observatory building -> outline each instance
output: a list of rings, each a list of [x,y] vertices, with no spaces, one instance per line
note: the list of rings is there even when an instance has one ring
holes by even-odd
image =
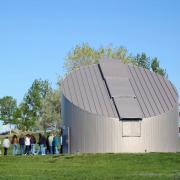
[[[79,69],[74,71],[67,75],[62,83],[62,100],[62,117],[64,130],[63,134],[64,138],[63,142],[64,152],[77,153],[75,152],[88,153],[110,153],[133,152],[177,152],[179,149],[178,138],[178,94],[175,88],[170,81],[155,73],[145,69],[128,64],[124,64],[117,60],[108,60],[106,61],[100,61],[99,64],[84,66]]]

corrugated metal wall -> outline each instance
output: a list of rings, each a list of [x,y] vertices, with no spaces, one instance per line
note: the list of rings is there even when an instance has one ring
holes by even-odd
[[[70,128],[70,145],[72,153],[79,152],[90,153],[123,152],[175,152],[180,150],[180,146],[178,144],[178,94],[171,82],[156,74],[145,69],[136,67],[131,65],[123,64],[118,61],[109,61],[98,65],[94,65],[83,67],[69,74],[64,80],[62,84],[62,113],[63,125]],[[129,117],[133,124],[124,123],[124,125],[122,120],[124,116],[126,121]],[[133,99],[137,102],[131,104],[129,98]],[[139,122],[135,122],[133,118],[138,120],[143,119]],[[133,132],[132,128],[137,128]],[[123,136],[123,128],[125,132]],[[127,86],[122,88],[121,86]]]
[[[63,94],[62,99],[63,106],[62,111],[63,121],[63,125],[70,128],[71,153],[81,152],[82,153],[102,153],[113,152],[113,153],[122,152],[174,152],[178,151],[178,125],[177,116],[178,118],[177,109],[177,105],[172,111],[167,113],[163,113],[162,115],[150,118],[144,118],[141,122],[141,137],[123,137],[122,130],[122,122],[117,118],[110,118],[96,115],[85,111],[72,104]]]

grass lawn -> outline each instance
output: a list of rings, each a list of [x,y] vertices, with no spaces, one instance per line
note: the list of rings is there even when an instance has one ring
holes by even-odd
[[[163,180],[180,180],[180,153],[149,153],[145,154],[86,154],[82,155],[48,156],[25,156],[21,157],[19,156],[15,157],[9,156],[5,157],[0,155],[0,180],[26,180],[47,179],[51,180],[60,179],[107,179],[122,179],[124,180],[129,179],[138,180],[142,179],[146,180],[151,179],[158,180],[162,179]]]

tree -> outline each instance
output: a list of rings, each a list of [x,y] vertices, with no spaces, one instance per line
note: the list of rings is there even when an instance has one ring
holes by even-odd
[[[40,79],[39,80],[35,80],[32,85],[29,89],[22,102],[14,114],[14,119],[16,119],[18,126],[19,129],[25,130],[29,130],[35,127],[41,129],[45,130],[47,127],[54,126],[58,127],[60,123],[60,88],[53,90],[50,84],[47,80],[44,81]],[[60,84],[62,80],[59,80],[59,86]]]
[[[16,123],[13,120],[13,115],[17,108],[17,104],[15,99],[12,97],[10,96],[6,96],[0,99],[0,119],[4,121],[4,123]]]
[[[102,47],[96,50],[95,49],[90,47],[89,45],[84,43],[85,44],[75,46],[68,54],[65,59],[65,61],[64,66],[67,72],[70,72],[74,70],[74,69],[78,69],[81,66],[87,65],[94,64],[98,63],[98,60],[105,59],[118,59],[122,61],[123,63],[127,63],[131,60],[131,56],[128,53],[127,49],[126,49],[123,47],[113,48],[112,46],[106,47],[107,48]]]
[[[154,65],[153,63],[158,63],[153,60],[157,58],[152,59],[145,54],[146,53],[137,54],[136,56],[132,56],[128,51],[127,49],[121,46],[116,48],[111,47],[113,46],[106,47],[102,47],[98,49],[97,50],[91,47],[86,43],[83,43],[85,44],[75,46],[68,54],[65,59],[65,61],[64,66],[67,72],[68,73],[74,70],[74,69],[78,69],[81,66],[87,65],[94,64],[98,63],[99,60],[106,59],[115,59],[119,60],[124,63],[131,63],[137,66],[145,68],[149,70],[152,70],[157,73],[163,76],[167,77],[166,70],[163,70],[165,69],[159,67],[159,63],[158,66],[158,70],[157,67],[153,67],[158,65]]]
[[[39,80],[35,80],[30,88],[24,98],[24,102],[28,105],[29,110],[31,110],[38,119],[41,115],[42,100],[45,98],[48,93],[49,89],[51,88],[49,82],[46,80],[44,81],[40,79]]]
[[[74,46],[76,47],[70,51],[65,59],[65,61],[64,65],[67,71],[70,72],[73,70],[78,68],[83,65],[89,65],[95,63],[95,62],[98,58],[98,55],[96,51],[87,44],[82,44],[82,46],[78,45]]]
[[[19,128],[23,129],[28,130],[38,125],[39,125],[42,120],[43,114],[43,102],[46,97],[51,89],[49,82],[46,80],[44,80],[44,81],[40,79],[38,80],[36,79],[33,83],[31,87],[29,89],[27,93],[24,97],[23,101],[15,113],[14,117],[18,123]]]
[[[48,93],[45,99],[44,98],[42,109],[43,107],[43,112],[41,124],[43,127],[45,129],[49,127],[49,128],[56,127],[60,127],[61,117],[61,104],[60,100],[61,93],[60,88],[62,81],[63,83],[63,78],[59,76],[57,82],[57,89],[50,89],[50,91],[48,91]]]
[[[43,111],[41,124],[43,127],[45,129],[49,127],[54,127],[52,126],[59,127],[60,125],[60,91],[58,88],[57,90],[53,90],[49,91],[48,95],[45,98],[43,102],[42,108],[42,112]]]
[[[36,118],[33,114],[33,112],[29,110],[29,108],[27,104],[23,102],[24,103],[21,103],[19,107],[16,110],[14,114],[15,115],[13,115],[17,125],[18,129],[25,131],[32,129],[34,126],[35,128],[36,122]]]
[[[165,69],[164,69],[159,66],[159,62],[157,58],[158,57],[156,57],[152,59],[151,66],[152,71],[161,75],[167,78],[168,76]]]
[[[135,58],[134,56],[134,60],[133,58],[132,63],[138,66],[138,67],[142,67],[150,70],[150,57],[146,57],[148,56],[144,53],[140,54],[137,54]]]
[[[113,59],[118,59],[122,61],[120,62],[126,63],[130,63],[132,60],[132,56],[129,54],[127,49],[121,46],[122,47],[115,48],[113,53],[112,56]]]

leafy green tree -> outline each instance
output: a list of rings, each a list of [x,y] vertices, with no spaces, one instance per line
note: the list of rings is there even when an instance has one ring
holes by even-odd
[[[157,74],[159,67],[159,62],[157,58],[155,57],[156,58],[152,59],[151,67],[154,73],[155,71]]]
[[[140,67],[142,67],[150,70],[150,57],[146,57],[148,56],[144,53],[140,54],[137,54],[136,57],[135,56],[132,60],[132,63]]]
[[[123,47],[117,47],[119,48],[115,48],[113,52],[112,57],[114,59],[118,59],[122,61],[120,62],[126,63],[130,63],[132,61],[132,57],[129,53],[127,49]]]
[[[29,108],[27,104],[23,102],[24,103],[21,103],[19,107],[16,110],[14,114],[15,115],[13,115],[17,125],[18,129],[25,131],[30,130],[34,127],[35,127],[36,123],[36,118],[33,113],[33,112],[29,110]]]
[[[36,116],[38,118],[40,117],[42,112],[41,113],[42,101],[46,96],[50,88],[51,88],[49,82],[46,80],[44,80],[44,81],[40,79],[41,80],[35,80],[30,88],[24,98],[24,103],[26,103],[30,111],[31,110],[33,112],[34,116]]]
[[[83,44],[82,46],[78,45],[74,46],[76,47],[70,51],[65,59],[65,61],[64,65],[67,71],[69,72],[73,70],[78,68],[83,65],[89,65],[95,63],[95,62],[98,58],[98,55],[96,51],[87,44]]]
[[[63,79],[62,77],[58,77],[57,84],[57,88],[53,90],[54,89],[50,89],[47,96],[46,97],[43,102],[43,115],[42,119],[41,124],[42,125],[44,129],[50,127],[56,126],[58,128],[60,127],[61,119],[61,101],[60,103],[61,97],[60,99],[61,93],[60,88],[62,81],[63,83]]]
[[[12,97],[10,96],[6,96],[0,99],[0,119],[4,121],[4,123],[15,123],[14,118],[13,120],[13,115],[17,108],[17,104],[16,100]]]
[[[70,72],[74,70],[74,69],[78,69],[81,66],[93,64],[95,64],[99,61],[97,60],[106,59],[118,59],[122,61],[123,63],[127,63],[131,60],[131,56],[128,53],[127,49],[126,49],[123,47],[114,48],[110,46],[111,47],[105,47],[107,48],[102,47],[96,50],[93,48],[92,48],[87,44],[81,44],[83,45],[78,45],[69,52],[65,59],[65,61],[64,66],[68,73],[69,72]]]
[[[122,47],[122,46],[117,48],[113,48],[111,45],[110,47],[104,48],[105,47],[99,48],[97,51],[97,55],[98,53],[97,59],[95,62],[99,62],[97,60],[105,59],[115,59],[119,60],[124,63],[128,63],[130,62],[132,57],[131,56],[128,52],[126,48]]]
[[[23,101],[16,110],[14,114],[14,118],[16,121],[19,129],[24,130],[30,130],[35,127],[41,129],[45,130],[48,127],[54,125],[58,127],[60,123],[60,90],[59,86],[62,80],[59,80],[58,89],[53,90],[50,84],[47,80],[44,81],[40,79],[38,80],[36,79],[25,95]]]
[[[23,101],[15,113],[14,117],[18,123],[19,128],[23,129],[28,130],[38,125],[42,121],[43,115],[43,104],[44,100],[48,94],[51,89],[49,82],[46,80],[44,80],[44,81],[40,79],[38,80],[36,79],[31,86],[28,91],[27,94],[25,94]]]
[[[58,88],[57,90],[53,90],[49,91],[49,92],[45,98],[43,102],[42,108],[42,112],[43,111],[41,124],[43,127],[45,129],[49,127],[55,126],[58,127],[60,126],[60,91]]]
[[[165,69],[164,69],[159,66],[159,62],[157,58],[158,57],[156,57],[152,59],[151,66],[152,71],[161,75],[167,78],[168,76]]]
[[[159,61],[155,61],[153,60],[158,58],[156,58],[152,59],[145,54],[146,53],[137,54],[136,56],[132,56],[128,51],[127,49],[121,46],[116,48],[111,47],[113,46],[106,47],[102,47],[98,49],[91,48],[87,43],[83,43],[85,44],[75,46],[68,54],[65,59],[65,61],[64,66],[67,72],[67,73],[79,68],[81,66],[87,65],[94,64],[98,63],[99,60],[106,59],[115,59],[119,60],[124,63],[131,63],[137,66],[145,68],[149,70],[151,70],[163,76],[167,77],[166,70],[163,70],[165,69],[159,67]]]

